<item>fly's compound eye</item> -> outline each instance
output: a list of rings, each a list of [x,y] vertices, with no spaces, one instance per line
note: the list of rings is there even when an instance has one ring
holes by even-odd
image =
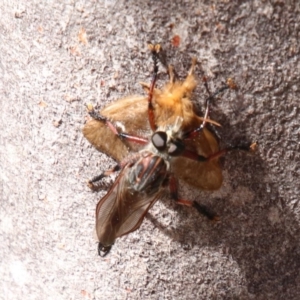
[[[99,241],[98,246],[98,252],[99,256],[104,257],[110,252],[112,246],[103,246]]]
[[[168,154],[171,156],[178,156],[182,153],[185,148],[184,144],[180,141],[173,141],[175,142],[171,142],[168,148]]]
[[[167,134],[164,132],[162,132],[158,131],[153,134],[151,139],[154,146],[157,150],[162,151],[166,149],[167,145]]]

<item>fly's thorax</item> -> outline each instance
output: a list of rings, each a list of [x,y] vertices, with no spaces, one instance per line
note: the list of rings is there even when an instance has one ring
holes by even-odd
[[[128,178],[130,187],[135,191],[143,192],[149,195],[156,193],[164,183],[168,176],[169,162],[159,155],[143,150],[145,151],[141,151],[141,156],[137,162],[130,169]]]

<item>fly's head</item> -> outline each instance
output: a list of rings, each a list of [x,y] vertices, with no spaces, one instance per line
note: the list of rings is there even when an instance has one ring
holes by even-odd
[[[151,138],[152,143],[156,150],[163,154],[167,155],[168,157],[171,156],[178,156],[182,153],[185,148],[185,146],[182,140],[182,132],[181,127],[182,129],[183,118],[181,117],[177,117],[175,122],[176,123],[171,126],[165,130],[161,130],[161,128],[160,128],[155,132],[153,134]]]

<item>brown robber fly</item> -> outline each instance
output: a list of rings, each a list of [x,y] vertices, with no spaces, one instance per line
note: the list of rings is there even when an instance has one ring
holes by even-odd
[[[100,114],[114,124],[119,132],[125,132],[141,136],[148,136],[158,128],[173,125],[178,117],[183,119],[180,130],[184,133],[190,133],[195,130],[194,134],[190,134],[190,138],[185,141],[186,147],[206,157],[208,157],[219,151],[219,146],[215,136],[202,124],[205,119],[197,115],[194,103],[190,100],[193,92],[197,85],[197,82],[194,74],[196,62],[193,58],[191,67],[185,80],[181,81],[177,80],[172,66],[167,66],[170,81],[161,89],[153,87],[151,91],[151,98],[149,101],[150,93],[150,85],[144,83],[140,83],[149,96],[148,97],[139,95],[131,96],[117,100],[100,111]],[[138,151],[140,148],[138,144],[134,143],[128,143],[113,131],[108,128],[107,123],[96,118],[92,118],[85,125],[83,129],[83,134],[94,147],[119,162],[125,159],[130,153]],[[217,157],[213,160],[203,162],[199,162],[179,157],[172,164],[172,171],[177,177],[198,188],[208,190],[216,190],[222,185],[222,173]],[[208,108],[209,101],[219,93],[234,86],[232,83],[228,83],[206,100]],[[217,125],[219,124],[209,119],[208,109],[206,112],[206,122]],[[148,120],[148,114],[152,114],[150,123]]]
[[[232,149],[252,150],[255,144],[242,145],[220,150],[216,138],[205,126],[208,123],[219,124],[209,119],[209,110],[210,102],[217,94],[226,89],[234,87],[232,81],[206,99],[206,108],[204,117],[198,116],[190,97],[197,84],[194,73],[196,60],[193,60],[191,68],[184,82],[177,80],[172,67],[167,67],[170,80],[161,90],[155,87],[158,74],[158,61],[161,57],[161,45],[149,45],[154,62],[153,77],[150,85],[142,83],[143,88],[147,91],[149,97],[133,96],[119,100],[108,106],[98,113],[92,106],[88,106],[89,114],[92,119],[87,122],[83,129],[84,136],[99,150],[114,158],[118,163],[115,167],[95,177],[88,184],[93,190],[97,182],[115,172],[120,171],[116,180],[108,192],[98,203],[96,209],[96,231],[99,243],[98,252],[100,256],[105,256],[109,251],[117,238],[130,233],[139,228],[147,212],[161,196],[165,188],[169,186],[171,196],[177,203],[193,207],[210,219],[218,218],[204,206],[194,201],[180,199],[178,195],[176,176],[199,188],[211,190],[219,188],[222,182],[222,175],[217,158]]]

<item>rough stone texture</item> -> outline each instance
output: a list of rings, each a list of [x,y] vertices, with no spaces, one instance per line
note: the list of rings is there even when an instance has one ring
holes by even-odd
[[[0,299],[300,299],[299,198],[300,191],[299,102],[299,42],[300,6],[299,1],[124,1],[5,1],[1,2],[0,37],[0,90],[1,118],[0,122],[1,198],[0,223]],[[161,42],[180,76],[184,77],[194,55],[198,58],[213,90],[229,77],[234,77],[239,86],[238,92],[226,92],[214,106],[213,117],[223,125],[221,132],[222,146],[236,139],[259,140],[259,150],[255,155],[232,153],[223,159],[224,183],[221,189],[215,192],[198,191],[182,185],[181,194],[191,199],[196,199],[214,208],[222,216],[221,223],[212,225],[193,210],[177,206],[167,199],[157,203],[139,230],[117,241],[110,254],[104,259],[98,257],[93,236],[95,204],[105,192],[94,194],[85,185],[86,180],[112,164],[112,160],[92,148],[80,133],[86,114],[84,104],[90,102],[102,105],[126,95],[143,93],[138,81],[150,81],[151,61],[146,46],[146,41]],[[195,99],[201,105],[205,98],[205,90],[200,83]],[[180,36],[180,47],[174,47],[173,37]],[[162,71],[160,84],[167,78]]]

